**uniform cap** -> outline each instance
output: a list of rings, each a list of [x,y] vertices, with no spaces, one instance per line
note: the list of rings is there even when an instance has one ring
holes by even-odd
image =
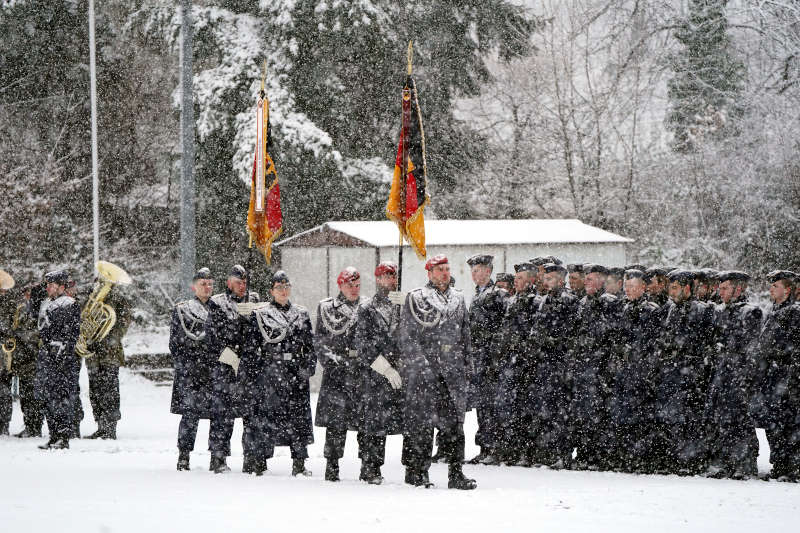
[[[289,278],[286,272],[282,270],[279,270],[274,273],[271,279],[269,285],[272,289],[276,284],[281,283],[285,283],[291,285]]]
[[[609,269],[602,265],[589,263],[583,265],[583,270],[584,274],[594,273],[598,273],[606,275],[610,274],[609,273]]]
[[[247,278],[247,270],[242,266],[237,264],[232,267],[230,272],[229,277],[241,279],[243,280]]]
[[[552,263],[548,263],[543,266],[545,273],[558,272],[563,274],[567,272],[567,269],[563,265],[559,264]]]
[[[514,277],[512,274],[508,273],[498,273],[496,276],[496,281],[499,282],[513,283],[514,281]]]
[[[531,262],[524,262],[513,265],[515,272],[532,271],[537,271],[538,267]]]
[[[449,264],[447,256],[443,254],[439,254],[434,256],[427,260],[425,265],[425,269],[429,271],[435,266],[445,264]]]
[[[796,274],[794,272],[786,270],[776,270],[767,274],[767,280],[771,283],[781,280],[788,280],[794,282],[796,278]]]
[[[682,285],[686,285],[692,282],[696,277],[696,272],[689,270],[683,270],[677,269],[668,273],[667,277],[670,282],[676,282]]]
[[[694,275],[694,279],[700,283],[706,284],[709,283],[709,279],[706,273],[703,269],[698,269],[700,270],[696,270],[692,271]]]
[[[751,276],[745,272],[741,271],[720,271],[717,277],[718,281],[723,282],[727,281],[748,282],[751,278]]]
[[[569,273],[584,273],[584,265],[579,263],[569,263],[571,264],[567,264],[566,268]]]
[[[4,270],[0,269],[0,289],[5,290],[10,290],[15,286],[15,282],[11,275]]]
[[[624,276],[625,270],[623,267],[612,267],[608,268],[608,274],[616,277],[621,278]]]
[[[493,262],[494,256],[486,254],[477,254],[472,256],[467,259],[467,264],[471,267],[477,265],[486,265],[491,266]]]
[[[641,264],[631,264],[623,267],[625,271],[630,270],[638,270],[644,273],[647,269],[647,267]]]
[[[385,261],[377,265],[374,272],[375,277],[377,277],[386,274],[397,274],[398,269],[398,265],[391,261]]]
[[[44,277],[46,283],[56,283],[61,285],[65,285],[69,279],[69,275],[66,270],[57,270],[46,273]]]
[[[638,269],[626,269],[624,272],[624,280],[633,279],[644,279],[645,273]]]
[[[196,272],[193,277],[193,281],[201,279],[213,279],[212,273],[208,267],[203,267]]]
[[[667,277],[669,272],[666,269],[658,267],[652,267],[644,270],[644,279],[647,283],[653,278],[657,276],[662,276]]]
[[[351,266],[349,266],[342,270],[339,274],[337,278],[337,285],[340,285],[360,279],[360,274],[356,268]]]
[[[714,282],[718,281],[719,273],[720,272],[716,270],[711,268],[704,268],[700,270],[705,274],[705,275],[709,282]]]
[[[546,259],[548,263],[552,263],[558,265],[562,265],[563,263],[560,259],[552,255],[550,255],[545,257],[544,259]]]
[[[551,262],[548,258],[540,256],[534,258],[529,260],[529,262],[537,266],[541,266],[550,262]]]

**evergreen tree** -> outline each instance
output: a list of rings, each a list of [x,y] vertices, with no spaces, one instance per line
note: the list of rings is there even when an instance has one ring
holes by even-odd
[[[721,138],[737,133],[736,121],[744,113],[741,98],[746,72],[744,64],[734,54],[728,32],[729,25],[725,10],[728,0],[688,0],[688,17],[680,21],[674,36],[682,46],[679,52],[673,55],[670,62],[675,76],[668,82],[668,97],[671,105],[666,118],[666,126],[674,133],[674,149],[678,151],[691,151],[702,137]]]

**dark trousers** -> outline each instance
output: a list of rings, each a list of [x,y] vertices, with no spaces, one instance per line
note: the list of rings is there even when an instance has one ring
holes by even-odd
[[[385,455],[386,435],[364,435],[359,433],[360,440],[359,445],[359,454],[363,463],[379,467],[383,465],[385,460]]]
[[[250,416],[244,417],[243,451],[246,457],[258,460],[264,459],[268,459],[274,456],[274,451],[275,445],[274,438],[269,430],[269,423],[267,418],[262,415]],[[305,441],[296,440],[289,444],[292,459],[304,459],[308,458],[307,446]]]
[[[36,398],[35,389],[35,378],[32,376],[18,376],[20,402],[25,428],[30,432],[36,434],[41,434],[44,418],[44,407],[41,401]]]
[[[112,364],[97,363],[87,360],[87,367],[90,390],[90,398],[95,420],[99,426],[111,425],[121,419],[120,406],[119,377],[119,367]]]
[[[453,403],[446,385],[440,376],[436,386],[438,423],[436,427],[439,431],[438,438],[438,446],[439,454],[446,459],[449,464],[461,464],[464,459],[464,450],[465,440],[463,425]],[[433,443],[434,424],[428,423],[406,428],[403,435],[403,445],[401,461],[406,467],[426,471],[430,468]]]
[[[323,453],[326,459],[340,459],[343,457],[347,433],[347,428],[338,428],[326,427],[326,436]],[[363,437],[361,432],[357,433],[358,453],[360,458],[363,446]]]
[[[209,423],[209,451],[213,454],[221,456],[230,456],[230,444],[234,423],[234,419],[212,418]],[[180,452],[191,452],[194,448],[200,418],[196,416],[184,414],[181,418],[179,425],[178,438],[178,448]]]
[[[4,434],[8,432],[11,418],[13,401],[11,391],[12,379],[12,375],[8,373],[3,369],[0,373],[0,434]],[[0,360],[0,365],[5,364]]]
[[[770,461],[772,464],[772,474],[776,477],[786,475],[800,475],[800,429],[792,427],[782,426],[778,426],[774,428],[766,430],[766,434],[770,448]]]
[[[496,419],[493,409],[492,403],[484,401],[483,405],[476,408],[476,412],[478,425],[478,429],[475,436],[475,444],[482,447],[490,450],[494,449],[500,439],[497,434]]]

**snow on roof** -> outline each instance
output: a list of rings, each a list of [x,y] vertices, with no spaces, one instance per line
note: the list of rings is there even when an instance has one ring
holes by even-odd
[[[571,243],[626,243],[634,240],[586,224],[576,219],[524,219],[522,220],[429,220],[425,222],[427,246],[455,245],[481,245]],[[276,246],[288,244],[295,239],[313,232],[328,230],[345,234],[368,245],[376,247],[389,247],[396,246],[398,242],[398,231],[395,223],[388,221],[332,221],[280,241]]]

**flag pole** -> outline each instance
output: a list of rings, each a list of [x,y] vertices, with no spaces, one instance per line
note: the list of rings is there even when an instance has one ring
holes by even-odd
[[[250,287],[254,262],[253,255],[253,236],[248,231],[249,235],[247,264],[246,292],[245,301],[250,302]],[[259,97],[263,102],[265,95],[265,84],[266,72],[267,64],[265,58],[263,67]]]
[[[407,125],[403,119],[401,129],[402,150],[401,183],[401,220],[404,225],[406,221],[406,182],[408,170],[408,146]],[[403,247],[403,232],[400,230],[398,253],[398,290],[402,292]],[[412,41],[409,41],[407,52],[407,75],[411,77],[412,71],[413,48]],[[408,89],[408,87],[404,87],[404,91]]]

